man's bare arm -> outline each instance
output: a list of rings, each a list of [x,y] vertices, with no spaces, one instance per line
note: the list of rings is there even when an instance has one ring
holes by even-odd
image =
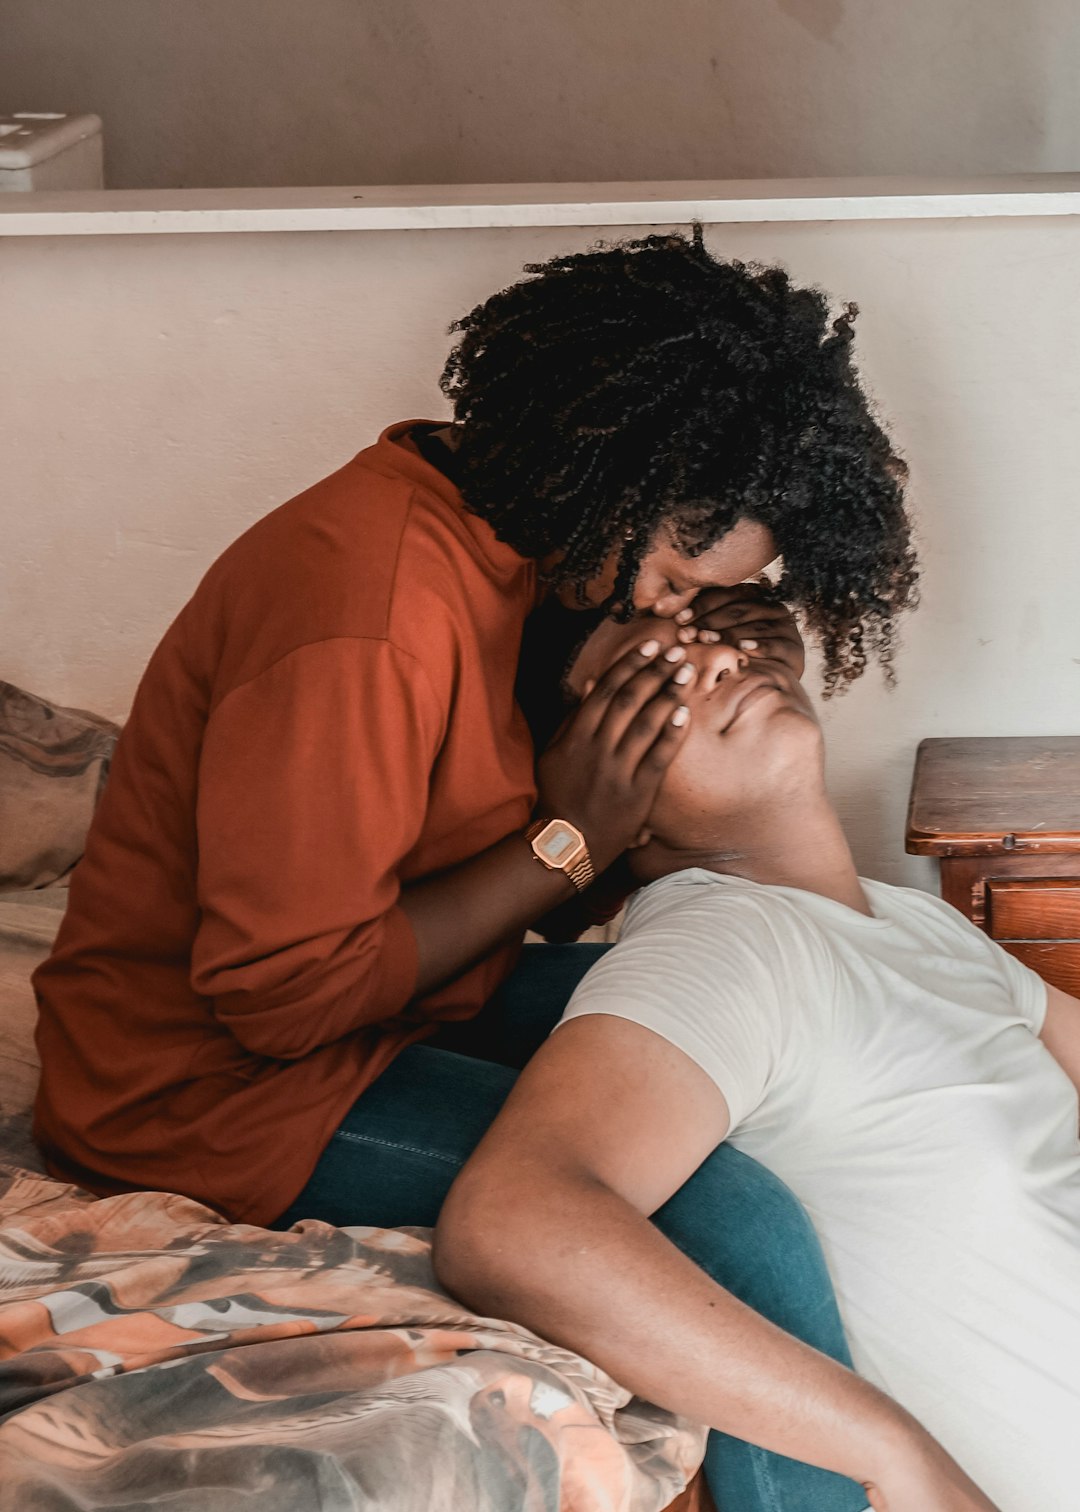
[[[920,1426],[894,1402],[848,1370],[769,1323],[712,1281],[647,1220],[727,1135],[728,1109],[717,1087],[692,1060],[650,1031],[620,1018],[592,1014],[561,1027],[530,1062],[502,1113],[456,1183],[439,1218],[435,1260],[443,1284],[480,1312],[508,1317],[594,1361],[635,1394],[763,1447],[834,1471],[866,1484],[870,1504],[884,1512],[994,1512],[986,1499]]]

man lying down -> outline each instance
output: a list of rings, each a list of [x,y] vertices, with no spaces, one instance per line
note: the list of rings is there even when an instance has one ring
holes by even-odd
[[[824,785],[823,736],[805,691],[782,664],[720,644],[691,646],[690,732],[663,785],[646,843],[633,854],[640,882],[620,941],[587,976],[451,1192],[437,1230],[437,1263],[445,1285],[479,1311],[513,1319],[593,1359],[633,1392],[733,1435],[850,1478],[821,1512],[853,1506],[844,1491],[889,1512],[1075,1512],[1080,1506],[1080,1002],[1045,984],[938,898],[860,878]],[[765,1164],[800,1197],[821,1237],[860,1378],[769,1324],[722,1290],[646,1221],[723,1139]],[[581,652],[570,678],[578,693],[601,677],[614,691],[643,636],[641,622],[603,627]],[[657,637],[677,634],[670,620],[649,627]]]

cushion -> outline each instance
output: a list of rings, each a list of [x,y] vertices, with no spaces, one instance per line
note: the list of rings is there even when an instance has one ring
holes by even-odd
[[[95,805],[106,780],[119,729],[114,723],[84,711],[62,707],[0,680],[0,890],[44,888],[68,873],[80,858]]]
[[[0,1161],[6,1160],[34,1170],[42,1169],[41,1159],[31,1138],[31,1112],[39,1074],[34,1037],[36,1005],[30,981],[31,973],[48,952],[59,921],[66,889],[56,888],[0,898]]]

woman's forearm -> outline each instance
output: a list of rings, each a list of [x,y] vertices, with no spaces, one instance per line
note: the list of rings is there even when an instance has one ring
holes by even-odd
[[[518,936],[552,909],[574,896],[574,886],[563,872],[549,870],[537,860],[522,832],[511,835],[466,862],[403,889],[399,900],[416,937],[418,956],[417,994],[428,992],[453,977],[502,944]]]
[[[661,657],[661,641],[654,637],[631,647],[593,683],[571,718],[537,764],[540,811],[573,822],[587,838],[593,864],[600,874],[642,833],[666,770],[685,740],[690,714],[681,702],[696,673],[683,664],[686,648],[674,645]],[[447,873],[407,887],[399,899],[417,938],[419,964],[416,992],[422,993],[448,979],[573,896],[573,885],[562,872],[547,870],[534,856],[522,833],[509,837]]]

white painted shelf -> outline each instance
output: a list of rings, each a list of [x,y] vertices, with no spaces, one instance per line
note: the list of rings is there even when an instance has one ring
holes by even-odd
[[[975,179],[898,178],[519,185],[426,185],[259,189],[83,191],[18,193],[0,196],[0,235],[34,236],[249,232],[351,231],[544,226],[618,226],[724,223],[1074,216],[1080,214],[1080,174],[1044,174]]]

